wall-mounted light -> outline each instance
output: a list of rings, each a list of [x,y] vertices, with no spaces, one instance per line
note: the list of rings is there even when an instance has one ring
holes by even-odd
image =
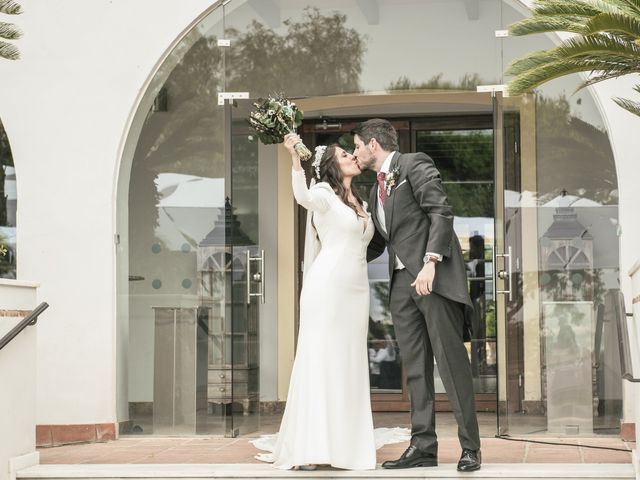
[[[341,123],[328,123],[324,118],[321,124],[316,124],[316,129],[328,130],[329,129],[339,129],[343,126],[342,125]]]

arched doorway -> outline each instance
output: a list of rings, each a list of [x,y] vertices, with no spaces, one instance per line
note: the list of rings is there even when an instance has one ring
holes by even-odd
[[[619,288],[618,244],[610,224],[617,221],[617,184],[613,158],[603,120],[588,90],[571,96],[580,79],[572,76],[545,86],[534,97],[507,99],[500,92],[505,66],[515,57],[552,44],[548,37],[516,39],[495,35],[526,14],[518,1],[380,1],[372,2],[327,0],[308,7],[297,2],[232,0],[208,12],[174,48],[150,81],[125,148],[128,163],[123,162],[118,200],[120,245],[118,258],[119,366],[121,418],[131,418],[131,428],[141,433],[159,433],[158,404],[170,398],[173,431],[234,433],[251,401],[251,379],[260,378],[260,403],[281,402],[286,398],[286,369],[293,354],[295,324],[280,321],[295,302],[295,295],[284,292],[296,278],[293,204],[287,193],[288,165],[275,148],[259,145],[244,124],[251,103],[243,99],[218,103],[219,93],[247,95],[250,99],[280,91],[298,100],[307,112],[309,143],[323,142],[349,122],[380,115],[405,123],[405,149],[427,149],[443,170],[449,194],[457,201],[456,231],[465,250],[482,333],[469,348],[471,358],[476,351],[478,394],[490,394],[503,431],[569,433],[574,421],[555,423],[548,413],[550,372],[563,316],[579,332],[591,359],[610,359],[604,345],[586,345],[587,334],[597,328],[597,310],[606,290]],[[212,298],[202,299],[216,284],[230,301],[217,304],[228,320],[247,313],[245,306],[234,311],[233,271],[241,281],[247,264],[228,251],[204,254],[214,247],[251,247],[250,259],[266,249],[266,263],[274,262],[280,270],[266,268],[274,281],[251,284],[251,293],[278,291],[280,299],[267,296],[267,307],[261,305],[259,335],[251,338],[248,319],[235,347],[233,341],[215,343],[214,331],[225,337],[223,323],[213,324]],[[614,372],[606,369],[589,373],[595,385],[589,400],[599,405],[594,411],[581,410],[583,429],[611,431],[622,403]],[[574,221],[590,231],[593,247],[589,265],[552,263],[547,245],[572,247],[583,238],[557,236],[558,222]],[[178,355],[180,317],[188,332],[189,382],[177,395],[178,359],[167,365],[160,362]],[[232,382],[216,364],[233,349],[259,357],[257,369],[232,356],[227,363],[244,367]],[[372,398],[390,408],[407,408],[397,377]],[[391,319],[381,314],[374,320],[375,341],[392,333]],[[385,279],[372,274],[372,291],[383,296]],[[185,398],[192,417],[176,415],[176,405]],[[203,321],[209,342],[203,351],[199,340]],[[155,390],[164,382],[171,383],[171,396]],[[198,411],[211,419],[199,430]],[[240,395],[224,403],[229,388]],[[159,341],[163,329],[171,333]]]

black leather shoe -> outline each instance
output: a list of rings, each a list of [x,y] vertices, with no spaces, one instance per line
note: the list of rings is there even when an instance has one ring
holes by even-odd
[[[395,460],[385,461],[382,465],[383,468],[388,469],[395,469],[419,467],[428,467],[437,466],[437,455],[424,452],[420,450],[415,446],[411,445],[406,450],[399,459]]]
[[[479,470],[481,467],[481,451],[477,450],[463,449],[462,454],[457,466],[457,471],[467,472]]]

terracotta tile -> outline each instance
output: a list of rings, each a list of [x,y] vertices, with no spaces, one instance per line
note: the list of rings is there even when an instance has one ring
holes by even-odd
[[[232,439],[220,436],[172,437],[147,437],[139,435],[129,435],[104,443],[78,444],[38,449],[41,453],[41,463],[166,463],[176,464],[185,463],[194,464],[261,463],[253,457],[261,452],[250,443],[251,439],[257,438],[259,434]],[[568,463],[613,461],[618,462],[628,462],[629,455],[624,452],[611,452],[579,447],[547,445],[510,441],[487,436],[489,430],[485,428],[482,446],[484,463],[520,463],[524,461],[535,463]],[[452,425],[439,426],[439,464],[457,462],[461,451],[453,421]],[[635,445],[622,442],[618,437],[566,438],[535,437],[541,440],[562,443],[589,443],[593,445],[627,448]],[[378,462],[398,458],[408,446],[408,442],[385,446],[377,452]],[[381,426],[399,425],[400,414],[387,415]],[[276,430],[280,422],[274,422]]]
[[[582,454],[584,463],[631,463],[631,452],[612,451],[582,448]]]
[[[483,454],[483,463],[487,464],[492,463],[507,464],[511,464],[524,463],[524,456],[505,455],[503,456],[494,456],[490,458],[486,458]]]
[[[102,457],[95,459],[91,459],[78,463],[91,464],[125,464],[132,463],[140,459],[140,456],[136,455],[130,456],[110,456]]]
[[[40,447],[51,446],[53,445],[53,439],[51,429],[49,426],[43,425],[36,425],[36,446]]]
[[[635,423],[622,423],[621,425],[620,434],[620,438],[626,441],[630,441],[635,439],[635,431],[636,427]]]
[[[95,425],[50,425],[54,445],[59,445],[72,443],[87,442],[95,441],[96,437]]]
[[[589,445],[609,447],[618,448],[629,448],[625,441],[617,437],[613,438],[609,437],[610,438],[591,438],[581,439],[577,442],[581,445]]]
[[[582,463],[582,458],[577,448],[571,449],[567,449],[566,447],[561,450],[546,450],[544,449],[530,450],[527,455],[526,459],[526,463]]]

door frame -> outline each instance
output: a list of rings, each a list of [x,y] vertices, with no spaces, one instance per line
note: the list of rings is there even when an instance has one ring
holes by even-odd
[[[335,131],[349,131],[360,121],[380,115],[392,121],[399,130],[408,132],[408,146],[400,133],[399,140],[403,151],[415,149],[415,137],[411,122],[427,122],[434,127],[446,129],[466,121],[467,128],[473,128],[473,121],[477,120],[479,125],[490,125],[493,118],[494,139],[498,136],[495,129],[502,128],[502,121],[497,121],[493,93],[463,92],[417,93],[385,95],[363,95],[319,97],[295,100],[305,112],[305,120],[300,132],[303,141],[308,145],[315,145],[314,137],[318,132]],[[372,411],[410,411],[410,401],[406,383],[406,375],[403,368],[402,393],[371,393]],[[509,358],[497,352],[497,392],[493,394],[476,393],[476,411],[494,412],[498,409],[500,393],[501,358]],[[297,232],[296,251],[296,282],[298,296],[302,287],[301,261],[304,248],[304,232],[299,230],[304,223],[306,212],[299,206],[296,211]],[[502,222],[503,211],[497,197],[504,184],[498,181],[498,172],[496,171],[494,202],[496,234]],[[452,411],[446,394],[436,394],[436,411]],[[498,307],[498,299],[495,293],[497,325],[505,325],[503,310]],[[498,327],[496,344],[498,352],[505,343],[504,331]],[[496,164],[503,159],[504,148],[493,151]],[[296,344],[299,321],[299,308],[295,308]],[[309,163],[304,165],[309,179],[311,174]],[[443,112],[443,106],[449,107],[449,111]],[[496,261],[493,265],[495,279]],[[493,241],[498,243],[498,237]]]

